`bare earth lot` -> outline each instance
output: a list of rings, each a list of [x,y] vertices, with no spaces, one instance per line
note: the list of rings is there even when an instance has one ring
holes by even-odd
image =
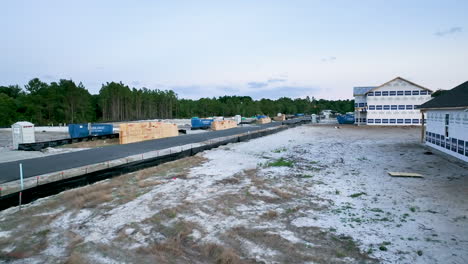
[[[16,263],[468,263],[468,166],[439,155],[425,155],[426,148],[419,144],[419,129],[346,127],[339,129],[326,126],[302,126],[248,142],[229,145],[188,158],[69,191],[37,201],[18,211],[17,207],[0,212],[0,261]],[[423,179],[389,177],[387,171],[417,172],[424,175]]]

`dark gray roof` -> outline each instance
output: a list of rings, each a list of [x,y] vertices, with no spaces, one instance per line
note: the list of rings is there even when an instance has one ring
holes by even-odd
[[[425,109],[432,108],[443,108],[464,107],[468,107],[468,81],[467,81],[441,95],[436,97],[433,99],[419,106],[419,108]]]
[[[376,86],[368,86],[364,87],[354,87],[353,92],[354,97],[356,95],[363,95],[374,88],[376,88]]]

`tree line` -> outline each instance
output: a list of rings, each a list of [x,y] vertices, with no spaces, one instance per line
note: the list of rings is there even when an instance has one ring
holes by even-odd
[[[203,98],[196,100],[178,98],[177,94],[171,90],[152,90],[145,88],[131,88],[121,82],[108,82],[102,85],[99,94],[91,95],[81,82],[77,84],[72,80],[61,79],[57,82],[46,83],[35,77],[22,87],[18,85],[0,86],[0,126],[9,126],[17,121],[29,121],[37,125],[56,125],[60,123],[76,123],[120,121],[126,121],[146,119],[161,119],[218,116],[231,116],[239,114],[243,116],[253,116],[259,114],[274,116],[278,113],[292,114],[297,113],[316,114],[325,108],[341,113],[354,111],[354,100],[319,100],[310,97],[293,99],[284,97],[276,100],[267,99],[255,100],[248,96],[224,96],[216,98]]]

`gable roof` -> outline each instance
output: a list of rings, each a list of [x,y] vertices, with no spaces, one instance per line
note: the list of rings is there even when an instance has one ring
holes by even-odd
[[[360,95],[364,95],[369,91],[377,87],[375,86],[367,86],[363,87],[354,87],[353,90],[353,96]]]
[[[369,92],[376,90],[396,80],[401,80],[411,84],[422,89],[427,90],[432,92],[433,91],[429,89],[419,85],[415,83],[405,79],[401,77],[397,77],[385,83],[370,90],[365,93],[367,94]]]
[[[453,108],[464,107],[468,108],[468,81],[463,83],[441,95],[419,106],[419,109],[444,108]]]

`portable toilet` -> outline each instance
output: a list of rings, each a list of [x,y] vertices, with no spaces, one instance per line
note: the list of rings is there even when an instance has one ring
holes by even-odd
[[[234,121],[235,120],[237,124],[240,124],[242,120],[241,116],[239,115],[235,115],[234,117]]]
[[[26,121],[22,121],[15,123],[11,126],[12,128],[13,148],[18,150],[18,145],[24,143],[35,143],[35,137],[34,124],[31,123]]]

